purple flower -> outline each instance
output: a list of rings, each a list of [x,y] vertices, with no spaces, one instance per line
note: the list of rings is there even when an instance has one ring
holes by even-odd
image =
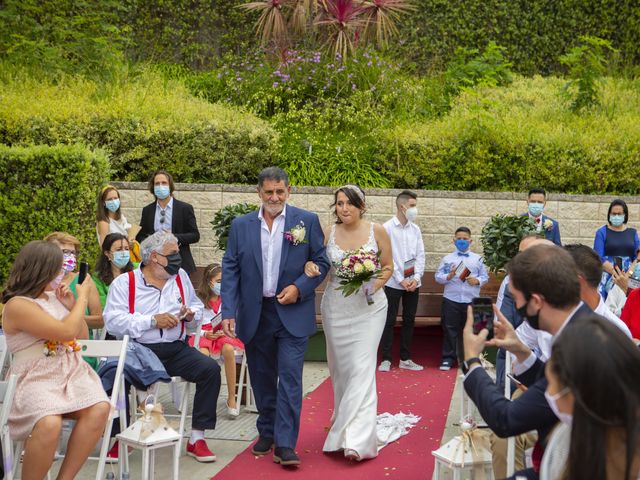
[[[349,73],[348,76],[349,80],[350,79],[353,77],[353,73]]]
[[[369,66],[369,67],[373,65],[373,63],[370,59],[370,61],[368,61],[367,66]]]
[[[357,88],[355,84],[353,82],[352,84],[352,90],[356,90]]]
[[[222,77],[222,73],[218,73],[217,78],[221,78]]]
[[[275,88],[276,88],[280,85],[279,84],[278,82],[273,82],[273,83],[272,87]]]

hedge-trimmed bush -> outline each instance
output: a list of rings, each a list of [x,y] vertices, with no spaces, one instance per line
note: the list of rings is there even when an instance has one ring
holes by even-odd
[[[535,77],[525,78],[517,77],[511,87],[478,89],[461,95],[446,116],[434,121],[400,125],[385,131],[380,137],[378,153],[386,164],[386,173],[396,187],[414,187],[431,189],[521,191],[533,186],[541,185],[550,190],[566,193],[622,193],[637,194],[640,189],[640,177],[636,172],[640,157],[640,81],[608,79],[603,83],[602,106],[579,115],[571,113],[558,94],[564,83],[561,79]]]
[[[277,144],[277,134],[268,124],[251,115],[230,107],[210,103],[191,96],[180,81],[166,80],[155,74],[147,72],[134,80],[125,80],[102,86],[90,81],[76,78],[68,79],[56,84],[21,78],[0,84],[0,142],[10,145],[71,143],[80,142],[107,150],[110,155],[115,178],[121,180],[142,181],[147,180],[149,173],[158,168],[164,168],[172,172],[179,181],[189,182],[234,183],[253,182],[261,168],[271,163],[272,151]]]
[[[93,263],[98,251],[95,226],[95,201],[100,186],[105,184],[108,178],[108,161],[104,152],[92,151],[81,145],[10,147],[0,144],[0,242],[0,284],[4,283],[15,256],[23,245],[32,240],[41,239],[51,231],[65,231],[77,237],[82,243],[81,258]]]

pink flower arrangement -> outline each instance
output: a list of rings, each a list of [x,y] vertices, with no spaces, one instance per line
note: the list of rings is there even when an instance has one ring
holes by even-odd
[[[342,291],[343,295],[346,297],[358,292],[361,287],[366,283],[379,276],[381,269],[378,253],[361,249],[346,252],[341,262],[334,264],[336,276],[341,279],[340,285],[337,289]]]

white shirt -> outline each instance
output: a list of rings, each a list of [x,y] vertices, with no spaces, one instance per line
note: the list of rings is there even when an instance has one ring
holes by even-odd
[[[151,328],[151,316],[162,313],[170,313],[178,317],[181,308],[182,300],[177,282],[174,276],[170,278],[161,290],[145,282],[142,269],[135,269],[134,273],[135,283],[135,291],[134,314],[129,313],[129,274],[121,274],[114,280],[109,289],[103,316],[107,330],[118,338],[127,335],[141,343],[169,343],[183,338],[181,321],[175,327],[168,329]],[[202,317],[203,305],[197,296],[188,275],[184,270],[180,269],[178,274],[181,279],[184,291],[184,303],[195,312],[194,320],[185,326],[194,322],[199,323]]]
[[[404,265],[407,260],[415,259],[414,272],[413,278],[417,281],[419,287],[421,284],[421,279],[424,272],[425,264],[425,256],[423,239],[419,226],[408,220],[404,226],[396,216],[395,216],[383,225],[389,236],[391,241],[394,269],[392,275],[387,282],[385,286],[401,290],[405,290],[401,283],[405,280],[404,271]]]
[[[173,197],[171,197],[165,209],[164,210],[165,214],[164,218],[164,222],[160,223],[161,213],[163,210],[160,206],[159,202],[156,200],[156,207],[154,221],[154,232],[162,231],[160,230],[171,232],[172,230],[172,215]]]
[[[286,203],[283,210],[273,221],[271,231],[269,229],[263,214],[263,207],[260,208],[258,216],[261,222],[261,228],[260,232],[262,252],[263,282],[263,297],[272,297],[276,295],[282,249],[284,238],[284,227],[286,215]]]
[[[504,301],[505,291],[508,286],[509,282],[509,275],[506,275],[500,285],[496,300],[496,307],[500,310]],[[496,316],[493,317],[496,318]]]
[[[534,353],[529,357],[522,364],[518,364],[514,354],[512,354],[513,372],[519,375],[524,372],[534,364],[536,356],[544,363],[550,358],[554,338],[564,329],[568,322],[565,322],[561,328],[555,336],[543,330],[536,330],[531,327],[528,322],[524,321],[516,330],[516,333],[522,342],[526,344]],[[619,328],[630,338],[632,338],[630,330],[625,323],[611,312],[606,306],[601,296],[598,307],[593,311],[608,320]],[[571,314],[568,319],[572,318],[575,313],[576,309]]]

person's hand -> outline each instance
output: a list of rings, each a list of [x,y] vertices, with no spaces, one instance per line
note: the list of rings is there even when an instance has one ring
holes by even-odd
[[[512,325],[494,304],[493,309],[496,316],[494,319],[494,338],[486,343],[487,345],[502,348],[516,355],[520,362],[524,360],[530,355],[531,351],[518,337]]]
[[[312,261],[307,261],[305,264],[304,271],[305,275],[311,278],[313,278],[320,275],[321,273],[319,267]]]
[[[298,300],[299,294],[298,287],[292,284],[284,288],[276,297],[278,301],[281,305],[293,304]]]
[[[473,329],[473,314],[472,307],[468,305],[467,312],[467,320],[463,332],[464,356],[464,360],[479,357],[485,346],[487,337],[489,332],[486,328],[482,329],[478,334],[474,334]]]
[[[232,319],[223,319],[221,323],[224,334],[232,338],[236,338],[235,329],[235,319],[231,318]]]
[[[70,311],[74,306],[76,302],[76,299],[71,290],[68,286],[64,284],[60,284],[55,291],[56,298]],[[86,298],[87,294],[84,294],[83,297],[78,298]],[[86,285],[85,287],[81,287],[81,289],[84,288],[86,289]],[[78,295],[81,293],[78,291]]]
[[[417,280],[413,279],[411,279],[408,286],[406,288],[407,291],[410,292],[414,292],[416,289],[418,285],[418,284]]]
[[[447,276],[447,281],[451,281],[454,277],[456,274],[455,268],[454,270],[451,270]]]
[[[181,321],[191,322],[194,318],[195,312],[188,307],[184,304],[182,304],[181,307],[178,317]]]
[[[630,272],[626,273],[622,271],[616,266],[614,266],[612,276],[614,283],[620,287],[626,295],[629,285],[628,279],[629,279]]]
[[[156,321],[157,327],[163,329],[172,328],[179,324],[179,319],[171,313],[161,313],[159,314],[155,314],[154,317]]]
[[[225,335],[224,331],[219,330],[215,332],[211,331],[206,331],[204,332],[204,336],[205,338],[210,340],[214,340],[221,337]]]
[[[480,280],[475,277],[467,277],[467,279],[466,280],[469,285],[476,286],[480,284]]]
[[[614,266],[611,262],[607,261],[605,261],[602,265],[604,270],[608,273],[612,275],[613,275],[614,271]]]

